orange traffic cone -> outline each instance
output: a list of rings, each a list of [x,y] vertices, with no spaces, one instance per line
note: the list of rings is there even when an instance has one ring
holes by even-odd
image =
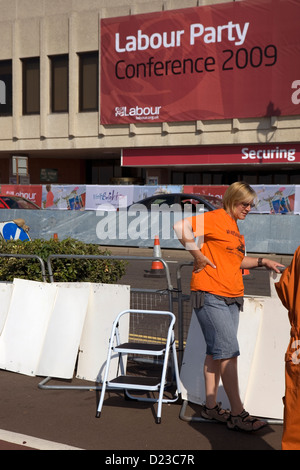
[[[243,267],[242,272],[242,274],[243,276],[250,275],[250,271],[248,269],[244,269]]]
[[[242,269],[241,269],[244,282],[245,281],[252,281],[255,277],[253,273],[253,271],[251,271],[248,269],[244,269],[246,268]]]
[[[165,277],[165,272],[164,267],[162,262],[158,260],[154,260],[152,263],[150,271],[145,271],[144,277]],[[159,237],[157,234],[155,237],[153,253],[153,257],[156,258],[162,258],[161,251]]]

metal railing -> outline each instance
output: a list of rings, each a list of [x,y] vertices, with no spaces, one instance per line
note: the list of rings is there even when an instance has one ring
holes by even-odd
[[[37,255],[16,254],[14,254],[0,253],[0,257],[12,258],[27,259],[36,259],[40,263],[43,281],[43,282],[47,282],[47,276],[44,261]]]
[[[166,274],[167,285],[169,290],[173,289],[169,270],[168,266],[165,260],[161,258],[157,257],[137,257],[133,256],[101,255],[78,255],[54,254],[49,256],[47,260],[47,264],[49,275],[50,282],[53,282],[53,272],[52,267],[51,260],[58,258],[63,259],[61,258],[70,259],[84,259],[105,260],[103,259],[110,260],[121,260],[152,261],[159,261],[163,264]]]

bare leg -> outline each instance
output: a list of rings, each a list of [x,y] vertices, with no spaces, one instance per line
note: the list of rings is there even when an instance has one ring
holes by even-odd
[[[205,360],[204,369],[206,392],[206,406],[209,408],[216,406],[217,394],[220,378],[222,378],[223,385],[231,406],[231,414],[235,416],[239,415],[243,410],[243,406],[239,392],[238,380],[237,361],[237,357],[221,360],[213,360],[212,356],[207,355]],[[261,428],[265,425],[265,421],[257,421],[253,423],[253,430]]]
[[[205,360],[204,367],[205,386],[206,390],[206,405],[208,408],[212,408],[216,406],[217,400],[216,402],[220,378],[221,374],[220,369],[220,360],[213,360],[212,355],[207,355]]]
[[[231,412],[233,415],[237,415],[241,413],[243,409],[243,405],[240,398],[238,382],[237,361],[237,357],[233,357],[233,358],[221,360],[220,365],[221,376],[225,391],[228,397],[231,407]]]
[[[237,357],[223,360],[214,360],[211,355],[207,355],[204,364],[204,370],[206,393],[206,407],[212,408],[216,405],[217,395],[220,379],[221,376],[223,384],[231,406],[231,410],[233,414],[239,414],[243,409],[243,405],[241,401],[239,393],[237,369]]]

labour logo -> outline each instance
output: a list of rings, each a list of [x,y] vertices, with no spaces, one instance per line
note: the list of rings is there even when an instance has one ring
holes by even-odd
[[[124,107],[116,107],[115,110],[115,116],[124,116],[126,111],[126,108]]]

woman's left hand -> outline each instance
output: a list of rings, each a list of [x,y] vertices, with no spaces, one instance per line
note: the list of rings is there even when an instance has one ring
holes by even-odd
[[[244,269],[248,269],[255,268],[259,266],[263,266],[278,273],[283,272],[281,271],[287,267],[283,265],[274,260],[266,258],[261,258],[262,262],[262,264],[258,264],[260,258],[253,257],[249,256],[245,256],[241,264],[241,268]]]
[[[278,262],[267,258],[263,258],[263,266],[267,267],[267,268],[272,270],[278,273],[282,272],[282,269],[280,270],[279,268],[285,268],[285,266],[283,264],[279,263]]]

